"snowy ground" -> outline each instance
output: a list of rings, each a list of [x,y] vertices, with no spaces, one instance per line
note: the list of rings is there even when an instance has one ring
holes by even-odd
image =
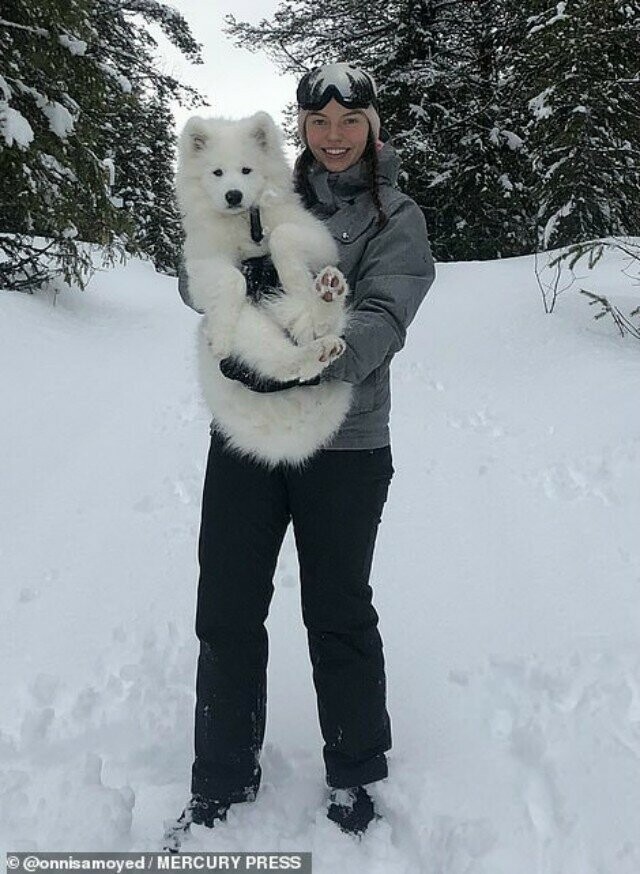
[[[359,844],[325,820],[321,744],[299,603],[296,559],[290,530],[280,557],[270,627],[269,717],[260,798],[231,811],[227,824],[209,834],[196,827],[192,849],[265,851],[312,850],[315,874],[344,870],[350,874],[639,874],[640,862],[640,345],[594,315],[576,289],[565,293],[554,314],[545,316],[530,257],[493,262],[440,265],[437,279],[393,365],[392,446],[396,471],[380,531],[372,580],[384,638],[394,739],[389,778],[374,789],[383,817]],[[0,294],[0,577],[0,850],[156,850],[165,819],[178,814],[188,796],[196,645],[193,627],[200,495],[208,440],[208,417],[195,386],[194,337],[198,316],[182,305],[174,282],[138,261],[95,277],[87,291],[57,297]],[[610,257],[582,286],[617,293],[616,301],[628,312],[638,301],[619,261]]]

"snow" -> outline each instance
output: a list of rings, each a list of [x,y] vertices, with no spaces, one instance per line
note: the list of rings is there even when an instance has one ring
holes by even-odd
[[[74,170],[61,164],[56,157],[48,153],[41,152],[39,156],[40,163],[54,176],[63,177],[73,182],[77,181],[77,176]]]
[[[547,98],[555,92],[555,86],[550,86],[528,101],[528,106],[532,113],[537,120],[542,120],[552,115],[553,113],[553,108],[546,103]]]
[[[100,165],[104,168],[108,175],[108,182],[110,189],[115,183],[115,178],[116,172],[115,163],[113,159],[109,157],[100,160]]]
[[[505,140],[509,148],[513,151],[523,148],[524,143],[523,139],[513,132],[508,130],[503,129],[501,133]]]
[[[65,106],[56,101],[48,101],[40,107],[42,112],[48,120],[51,131],[62,139],[66,139],[69,134],[73,132],[76,120]]]
[[[16,145],[21,148],[26,149],[34,138],[34,133],[29,123],[20,112],[10,107],[5,101],[0,101],[0,132],[8,146]]]
[[[544,173],[544,177],[545,181],[548,181],[558,169],[560,167],[569,160],[569,156],[565,155],[557,161],[553,162]]]
[[[494,126],[489,133],[489,139],[495,146],[500,146],[503,142],[513,151],[523,148],[524,140],[512,131]]]
[[[107,75],[114,79],[118,84],[123,93],[132,93],[132,84],[130,80],[109,64],[105,62],[99,62],[98,67]]]
[[[8,106],[7,101],[11,95],[11,91],[5,80],[0,76],[0,89],[4,94],[5,100],[0,99],[0,130],[9,146],[15,143],[23,148],[27,148],[34,138],[34,133],[29,123],[20,112]],[[76,120],[67,107],[57,101],[51,101],[37,90],[18,81],[15,86],[23,93],[29,94],[35,100],[36,104],[48,121],[51,131],[61,138],[66,139],[69,134],[73,132]],[[79,110],[78,104],[66,95],[73,109]]]
[[[569,16],[565,15],[566,2],[559,2],[556,6],[556,15],[550,18],[542,24],[530,28],[529,35],[533,34],[554,24],[558,21],[567,20]]]
[[[447,182],[451,178],[452,174],[452,170],[446,170],[446,171],[438,173],[433,174],[428,187],[434,187],[437,185]]]
[[[553,214],[549,218],[543,230],[542,237],[542,242],[543,248],[547,248],[549,245],[560,219],[565,218],[571,214],[575,206],[573,194],[568,202],[563,205]]]
[[[69,50],[72,55],[85,55],[88,47],[86,41],[71,36],[67,34],[62,34],[58,36],[59,43]]]
[[[409,103],[409,112],[413,115],[420,119],[424,120],[428,120],[428,114],[422,106],[413,103]]]
[[[545,23],[549,26],[560,20],[564,20],[568,18],[568,17],[565,13],[567,3],[563,1],[556,4],[556,15],[551,18]]]
[[[315,874],[344,871],[350,874],[636,874],[640,869],[640,552],[637,533],[640,504],[640,367],[637,345],[605,319],[596,321],[581,294],[563,293],[553,315],[545,315],[530,256],[499,261],[444,264],[393,365],[392,451],[396,470],[383,516],[371,580],[385,646],[393,737],[389,778],[371,788],[383,816],[359,844],[326,820],[320,734],[299,601],[296,554],[290,529],[277,566],[270,632],[269,711],[261,790],[255,803],[232,807],[227,823],[210,833],[196,826],[190,848],[229,851],[312,850]],[[164,821],[179,813],[188,796],[196,655],[194,622],[200,496],[208,443],[208,416],[196,387],[194,341],[199,316],[180,303],[175,280],[156,274],[149,263],[136,261],[95,276],[87,290],[50,296],[1,292],[0,330],[2,499],[0,506],[0,850],[156,850]],[[638,301],[620,255],[608,253],[580,283],[610,296],[628,312]]]
[[[0,27],[6,27],[8,26],[12,28],[30,32],[35,35],[43,37],[49,37],[50,35],[49,31],[43,28],[24,25],[18,23],[14,21],[7,20],[3,18],[0,18]]]

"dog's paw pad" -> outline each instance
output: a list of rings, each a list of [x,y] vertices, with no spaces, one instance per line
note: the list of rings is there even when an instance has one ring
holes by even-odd
[[[314,287],[317,294],[325,301],[330,302],[344,295],[348,287],[347,280],[338,268],[331,266],[326,266],[316,277],[314,283]]]
[[[322,362],[332,361],[341,356],[344,352],[346,348],[346,342],[340,337],[332,337],[330,336],[322,338],[317,342],[320,344],[321,354],[319,360]]]

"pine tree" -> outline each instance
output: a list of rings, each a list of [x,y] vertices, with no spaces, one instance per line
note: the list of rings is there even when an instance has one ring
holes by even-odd
[[[521,94],[531,113],[528,136],[536,178],[532,193],[535,202],[539,248],[546,249],[613,235],[636,235],[640,233],[640,82],[637,65],[640,54],[640,1],[632,0],[568,0],[551,7],[539,0],[528,0],[528,31],[522,46],[518,69]]]
[[[140,243],[141,247],[152,259],[157,271],[176,276],[179,256],[182,249],[183,239],[183,230],[176,202],[173,174],[167,164],[167,156],[173,156],[176,151],[176,138],[173,128],[173,120],[167,105],[157,97],[150,102],[147,118],[147,127],[149,151],[149,174],[150,190],[153,196],[144,227],[144,232]]]
[[[169,105],[173,99],[192,106],[204,102],[198,92],[157,69],[156,44],[148,25],[158,24],[169,39],[193,62],[200,62],[200,48],[179,12],[154,0],[6,0],[0,30],[0,244],[0,286],[32,289],[59,275],[83,285],[93,269],[89,248],[78,241],[100,244],[103,258],[108,264],[128,252],[148,255],[160,269],[174,274],[180,247],[178,215],[172,188],[175,136]]]
[[[104,97],[104,79],[85,53],[91,33],[89,0],[5,0],[0,37],[0,247],[3,257],[0,267],[0,286],[30,289],[59,274],[82,283],[92,268],[89,252],[77,243],[77,237],[102,244],[105,258],[113,260],[122,249],[121,235],[127,226],[111,201],[107,175],[96,148],[100,133],[90,114],[82,110],[85,105],[99,106]]]
[[[529,163],[523,129],[523,113],[510,98],[509,65],[512,42],[518,27],[518,19],[507,20],[502,0],[469,0],[453,10],[454,18],[438,23],[443,27],[439,65],[445,90],[444,99],[439,99],[432,89],[425,89],[425,109],[428,115],[430,106],[442,106],[446,110],[426,132],[428,142],[437,143],[437,159],[431,162],[428,174],[429,188],[424,194],[430,200],[435,244],[443,260],[487,259],[521,254],[530,250],[532,239],[528,190],[530,178]]]
[[[103,149],[114,167],[114,196],[131,219],[133,228],[127,247],[130,252],[140,252],[151,258],[159,270],[175,275],[182,240],[179,216],[173,190],[173,167],[176,155],[176,140],[170,106],[172,100],[191,107],[206,103],[198,91],[159,70],[155,55],[157,44],[147,26],[151,24],[159,25],[168,39],[193,63],[202,63],[200,47],[195,41],[184,18],[174,9],[154,0],[96,0],[96,13],[94,17],[95,36],[92,51],[110,83],[108,99],[102,110]],[[123,106],[122,91],[127,95]]]
[[[384,86],[385,117],[395,134],[394,141],[402,156],[406,191],[423,207],[428,223],[433,249],[439,260],[472,258],[483,259],[523,253],[531,243],[531,223],[527,215],[527,187],[528,163],[519,114],[507,105],[506,70],[513,25],[506,22],[501,0],[467,0],[463,3],[421,2],[411,0],[403,5],[395,36],[396,48],[380,66],[377,73]]]

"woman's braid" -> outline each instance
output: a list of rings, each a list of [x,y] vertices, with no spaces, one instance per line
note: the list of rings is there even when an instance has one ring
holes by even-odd
[[[308,145],[295,161],[293,175],[294,190],[299,194],[305,207],[310,208],[314,203],[316,199],[315,194],[311,185],[308,172],[315,159]]]
[[[372,199],[378,213],[378,227],[382,227],[388,222],[381,203],[378,185],[378,172],[379,166],[377,149],[371,129],[369,131],[367,146],[363,157],[367,171]]]

